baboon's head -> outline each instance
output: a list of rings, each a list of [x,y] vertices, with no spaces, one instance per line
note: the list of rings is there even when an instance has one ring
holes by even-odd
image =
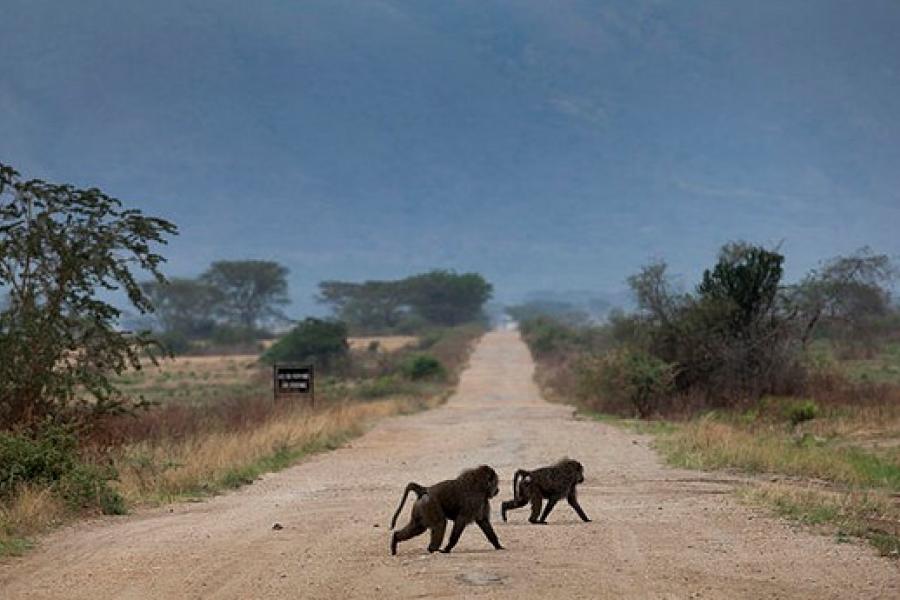
[[[572,459],[563,459],[557,464],[561,467],[568,471],[574,476],[576,483],[584,483],[583,467],[580,462]]]
[[[475,488],[481,490],[486,494],[488,498],[494,498],[499,492],[499,479],[497,474],[494,469],[487,465],[482,465],[476,468],[468,470],[463,472],[459,477],[467,480]]]

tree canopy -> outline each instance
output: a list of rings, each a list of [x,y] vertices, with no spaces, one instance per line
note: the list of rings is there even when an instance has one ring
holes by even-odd
[[[249,329],[256,327],[267,321],[285,319],[280,309],[289,303],[287,280],[288,269],[274,261],[254,260],[242,260],[238,261],[215,261],[199,279],[211,287],[219,296],[215,307],[219,315],[226,321],[237,324]]]
[[[141,351],[150,351],[154,344],[147,331],[130,334],[116,329],[122,311],[107,300],[109,291],[122,291],[141,315],[152,310],[152,302],[136,279],[137,272],[147,272],[158,282],[165,281],[159,268],[165,259],[153,249],[176,232],[176,226],[165,220],[144,215],[140,210],[125,208],[122,202],[95,188],[83,189],[36,180],[23,181],[12,167],[0,164],[0,289],[8,295],[0,316],[0,426],[78,411],[103,412],[123,408],[127,403],[108,378],[110,372],[120,373],[129,367],[140,368]]]
[[[420,323],[445,326],[450,326],[479,319],[485,302],[492,296],[492,286],[478,273],[459,274],[453,271],[435,270],[430,272],[398,280],[384,281],[367,281],[360,283],[333,281],[324,281],[319,284],[319,301],[330,306],[336,317],[358,330],[367,331],[388,331],[412,323]]]

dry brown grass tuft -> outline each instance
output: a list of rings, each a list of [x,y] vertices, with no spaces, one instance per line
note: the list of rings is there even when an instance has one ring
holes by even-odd
[[[16,490],[9,500],[0,504],[0,557],[5,554],[18,555],[29,546],[22,537],[44,531],[63,522],[69,513],[65,504],[49,487],[23,485]]]

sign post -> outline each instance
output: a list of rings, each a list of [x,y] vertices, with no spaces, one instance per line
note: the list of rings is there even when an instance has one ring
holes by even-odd
[[[311,365],[280,365],[276,363],[273,366],[273,392],[275,401],[280,395],[287,394],[308,394],[311,398],[312,406],[315,407],[314,367]]]

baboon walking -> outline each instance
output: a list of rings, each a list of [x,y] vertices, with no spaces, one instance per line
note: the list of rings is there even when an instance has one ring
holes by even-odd
[[[502,503],[501,514],[503,521],[507,521],[506,511],[524,507],[527,503],[531,502],[531,514],[528,521],[537,524],[546,524],[546,519],[559,500],[564,497],[584,522],[591,522],[577,501],[576,485],[584,481],[582,464],[572,459],[563,459],[556,464],[531,471],[520,469],[516,471],[513,480],[513,499]],[[542,500],[547,499],[546,506],[541,514]]]
[[[497,474],[491,467],[483,465],[473,469],[464,471],[455,479],[443,481],[426,488],[414,482],[408,484],[391,522],[392,530],[410,492],[418,496],[413,506],[410,522],[402,529],[393,533],[391,540],[391,554],[396,555],[398,542],[410,539],[430,530],[432,536],[427,551],[434,552],[440,549],[448,519],[454,523],[448,542],[441,552],[448,554],[457,543],[465,527],[474,521],[496,549],[503,549],[491,525],[489,499],[497,495],[499,491]]]

